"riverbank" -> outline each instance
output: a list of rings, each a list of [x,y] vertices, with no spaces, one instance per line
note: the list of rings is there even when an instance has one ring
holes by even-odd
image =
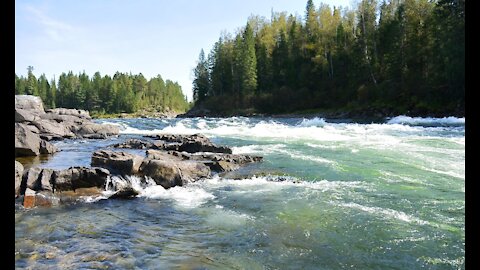
[[[187,112],[176,116],[178,118],[209,117],[216,117],[223,118],[239,116],[248,117],[263,117],[286,118],[311,118],[342,119],[350,119],[361,122],[370,121],[380,121],[400,115],[412,117],[427,117],[440,118],[453,116],[456,117],[465,117],[465,111],[459,109],[455,111],[443,111],[439,110],[435,111],[431,110],[412,109],[410,110],[406,109],[402,110],[398,109],[380,108],[370,106],[356,107],[348,107],[332,109],[313,109],[303,110],[281,113],[264,113],[256,111],[254,108],[233,110],[226,112],[218,112],[212,111],[201,106],[196,106]]]

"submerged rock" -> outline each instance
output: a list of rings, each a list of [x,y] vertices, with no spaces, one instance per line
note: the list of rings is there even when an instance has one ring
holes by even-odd
[[[60,204],[60,199],[50,192],[37,192],[28,188],[27,188],[25,192],[23,203],[24,208],[31,208],[39,206],[42,207],[49,207]]]
[[[139,193],[136,190],[131,187],[122,187],[121,189],[117,190],[114,194],[109,197],[109,199],[132,199],[136,197]]]

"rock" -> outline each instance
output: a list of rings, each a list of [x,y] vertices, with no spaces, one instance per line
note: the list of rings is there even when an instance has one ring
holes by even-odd
[[[41,133],[60,137],[67,138],[71,138],[75,137],[75,134],[71,132],[69,128],[63,124],[52,120],[41,119],[37,121],[33,121],[32,124],[36,127],[37,127],[40,132]]]
[[[102,139],[112,135],[118,135],[119,133],[119,129],[117,126],[109,124],[99,124],[87,122],[81,125],[75,125],[71,127],[71,131],[77,136],[81,138],[85,138]]]
[[[130,175],[138,173],[141,164],[143,160],[143,157],[136,155],[123,152],[116,152],[108,150],[100,150],[93,153],[92,158],[91,165],[106,168],[110,170],[115,173],[126,175]]]
[[[221,160],[222,161],[218,161],[206,162],[205,164],[210,167],[211,170],[217,172],[228,172],[233,171],[239,168],[240,167],[239,165],[234,163]]]
[[[40,118],[38,114],[38,111],[34,111],[17,108],[15,108],[15,122],[31,122],[37,120],[41,119]]]
[[[52,112],[48,112],[40,116],[42,119],[49,120],[53,120],[57,122],[57,123],[66,122],[78,124],[82,124],[87,121],[89,121],[86,119],[71,115],[60,115]]]
[[[51,169],[46,169],[37,167],[33,167],[25,171],[23,175],[23,183],[22,192],[26,188],[36,191],[46,190],[47,191],[54,191],[52,186],[53,180],[52,176],[54,171]]]
[[[223,153],[227,153],[231,154],[232,150],[225,146],[217,146],[211,142],[208,138],[201,134],[187,135],[162,134],[153,136],[154,138],[170,143],[165,145],[163,149],[166,150],[184,151],[189,153],[206,152]]]
[[[23,124],[15,123],[15,156],[35,156],[40,154],[40,143],[41,139],[38,135],[33,133]]]
[[[131,187],[123,187],[110,196],[109,199],[131,199],[137,196],[139,193]]]
[[[142,163],[139,170],[141,174],[151,177],[157,184],[163,186],[164,188],[168,188],[176,186],[183,186],[182,176],[179,169],[173,161],[163,160],[159,160],[145,159]]]
[[[152,149],[149,152],[150,157],[157,158],[162,158],[160,159],[156,159],[148,158],[143,161],[139,171],[142,175],[151,177],[157,184],[161,185],[165,188],[168,188],[176,186],[182,186],[188,182],[195,181],[202,178],[208,177],[212,174],[210,168],[202,162],[190,161],[184,161],[176,157],[170,156],[166,154],[154,153],[157,155],[152,155]]]
[[[24,168],[22,164],[20,162],[16,161],[15,162],[15,198],[17,198],[21,193],[21,189],[22,179]]]
[[[115,144],[112,146],[116,148],[135,149],[143,149],[156,148],[156,147],[153,143],[144,141],[137,139],[128,139],[128,140],[122,143]]]
[[[73,116],[79,118],[88,119],[86,120],[91,120],[91,117],[88,111],[84,110],[77,109],[55,108],[57,109],[51,109],[47,111],[53,114],[62,115]]]
[[[39,148],[40,154],[52,154],[59,151],[57,147],[56,147],[52,144],[44,140],[41,140],[40,145],[40,150]]]
[[[60,199],[55,196],[50,192],[36,192],[28,188],[27,188],[25,192],[23,206],[26,208],[31,208],[39,206],[44,207],[50,207],[54,205],[58,205],[60,201]]]
[[[52,154],[58,151],[56,147],[50,143],[41,139],[38,134],[33,133],[25,124],[15,123],[15,156],[36,156],[40,154]]]
[[[35,111],[39,113],[44,113],[44,108],[43,103],[40,97],[29,95],[15,95],[15,108],[32,111]]]
[[[111,175],[109,171],[103,168],[99,168],[91,167],[93,168],[79,167],[71,167],[71,168],[54,172],[54,192],[61,191],[71,190],[75,190],[79,188],[102,187],[104,186],[108,176]]]

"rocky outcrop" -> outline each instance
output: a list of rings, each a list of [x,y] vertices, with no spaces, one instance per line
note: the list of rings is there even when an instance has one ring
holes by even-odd
[[[17,108],[30,111],[37,113],[44,113],[44,108],[43,103],[40,97],[29,95],[16,95],[15,98],[15,108]]]
[[[73,167],[62,170],[56,170],[45,168],[34,167],[23,171],[20,179],[16,177],[16,185],[15,189],[16,195],[23,195],[27,189],[40,192],[41,191],[55,193],[63,191],[74,191],[81,188],[90,188],[95,187],[100,188],[104,188],[108,176],[110,176],[110,172],[103,168],[98,168],[94,167],[90,168],[84,167]],[[20,165],[16,164],[16,175],[22,171]],[[19,179],[21,183],[17,183]]]
[[[93,153],[91,163],[92,166],[96,166],[106,168],[113,172],[117,174],[128,175],[137,174],[140,166],[143,160],[143,157],[136,155],[128,153],[122,152],[116,152],[108,150],[100,150]]]
[[[26,95],[15,95],[15,128],[16,134],[15,138],[16,152],[16,156],[35,156],[41,154],[51,154],[57,151],[55,147],[47,142],[42,141],[59,140],[66,138],[86,138],[99,139],[106,138],[113,135],[118,135],[120,129],[115,125],[99,124],[92,122],[88,111],[73,109],[58,108],[45,111],[42,101],[39,97]]]

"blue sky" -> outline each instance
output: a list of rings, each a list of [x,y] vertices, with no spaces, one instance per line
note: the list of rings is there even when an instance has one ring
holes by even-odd
[[[155,0],[91,0],[71,1],[49,0],[43,1],[15,0],[15,74],[25,76],[29,65],[34,66],[34,73],[37,77],[44,73],[50,79],[70,70],[76,73],[84,71],[91,76],[98,70],[103,75],[112,75],[117,71],[124,72],[141,73],[148,79],[159,74],[165,79],[177,81],[188,98],[192,100],[192,91],[193,69],[198,58],[199,52],[203,48],[207,54],[218,39],[223,29],[233,34],[237,28],[245,25],[249,15],[259,15],[270,19],[271,9],[276,12],[285,11],[303,16],[307,0]],[[316,8],[321,2],[334,6],[352,6],[351,0],[330,0],[314,1]]]

